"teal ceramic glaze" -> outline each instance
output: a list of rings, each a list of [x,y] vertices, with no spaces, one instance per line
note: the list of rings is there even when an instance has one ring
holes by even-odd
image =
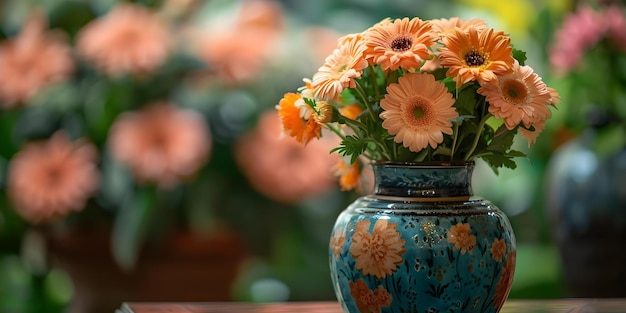
[[[508,295],[514,274],[516,249],[514,235],[507,217],[490,202],[472,197],[471,182],[474,163],[416,164],[379,162],[373,164],[375,179],[375,190],[373,194],[359,198],[340,214],[333,229],[329,252],[331,273],[336,295],[345,312],[425,312],[498,312]]]

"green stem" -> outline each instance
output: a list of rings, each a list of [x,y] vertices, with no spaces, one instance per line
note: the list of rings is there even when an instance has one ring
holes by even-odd
[[[374,115],[373,108],[368,98],[367,94],[361,85],[358,81],[355,81],[357,93],[358,93],[367,109],[373,121],[377,121],[377,117]]]
[[[455,122],[454,125],[453,134],[454,132],[453,140],[450,153],[450,159],[452,160],[454,159],[454,155],[456,150],[456,146],[458,138],[459,128],[459,124]]]
[[[478,144],[480,137],[481,137],[484,126],[490,116],[490,114],[486,114],[480,122],[478,126],[478,130],[471,147],[466,154],[464,158],[465,161],[469,161],[470,156],[472,155],[476,148]]]
[[[336,127],[332,124],[328,123],[324,124],[334,133],[343,140],[345,139],[345,135]]]

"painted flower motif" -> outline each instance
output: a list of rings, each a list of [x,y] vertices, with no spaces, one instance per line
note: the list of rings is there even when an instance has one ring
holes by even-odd
[[[409,73],[399,79],[397,84],[390,84],[387,89],[388,94],[379,102],[384,111],[379,115],[383,120],[382,127],[388,130],[389,134],[394,135],[394,142],[401,143],[412,151],[417,152],[429,146],[436,148],[439,143],[443,142],[443,134],[452,135],[452,119],[457,118],[458,114],[453,106],[455,102],[443,83],[436,81],[433,75],[425,73]]]
[[[304,101],[301,93],[286,93],[279,103],[276,107],[282,123],[284,133],[295,138],[298,142],[306,144],[309,143],[312,139],[321,137],[321,126],[312,116],[314,112]]]
[[[454,245],[453,250],[460,250],[463,255],[468,252],[471,253],[476,244],[476,236],[471,234],[471,229],[470,224],[466,223],[458,223],[452,226],[448,232],[448,242]]]
[[[349,251],[356,261],[356,270],[361,269],[364,275],[373,275],[380,279],[384,278],[386,275],[390,275],[397,269],[397,265],[403,261],[402,256],[406,251],[404,247],[405,241],[397,230],[397,224],[391,223],[384,219],[377,220],[371,233],[369,229],[371,224],[369,220],[361,220],[356,223],[355,230],[352,237],[352,244]]]
[[[156,183],[159,187],[167,189],[172,188],[187,178],[191,177],[205,162],[208,158],[211,146],[211,139],[208,128],[204,119],[200,114],[190,110],[177,108],[171,103],[160,102],[149,105],[144,111],[124,113],[117,118],[110,129],[108,146],[113,157],[130,168],[139,181],[152,183]]]
[[[333,51],[333,53],[326,58],[325,62],[312,77],[312,87],[316,98],[326,100],[337,99],[340,93],[346,88],[354,88],[356,85],[354,79],[361,77],[362,70],[368,65],[367,61],[363,58],[363,54],[366,48],[361,34],[354,34],[339,39],[340,43],[339,47]]]
[[[165,62],[173,47],[173,39],[166,22],[160,19],[155,13],[144,7],[137,5],[123,3],[115,7],[105,16],[92,21],[84,27],[78,35],[77,42],[78,52],[88,61],[92,63],[102,71],[112,76],[118,76],[130,73],[137,75],[151,73]]]
[[[424,61],[430,59],[430,53],[429,48],[434,44],[437,39],[437,35],[431,31],[431,24],[418,18],[405,18],[392,21],[386,20],[375,25],[368,30],[365,36],[365,45],[367,46],[366,57],[370,64],[379,64],[383,70],[395,70],[399,68],[410,69],[419,69]]]
[[[25,219],[33,223],[39,223],[63,216],[71,212],[82,210],[88,198],[95,192],[99,185],[99,174],[97,168],[97,151],[93,145],[81,140],[71,142],[63,132],[57,132],[49,140],[25,145],[14,157],[9,165],[8,183],[8,194],[15,206],[17,213]]]
[[[447,36],[446,45],[440,48],[440,66],[449,67],[446,75],[455,79],[457,88],[468,82],[477,80],[481,85],[494,80],[499,76],[510,74],[513,70],[514,59],[512,53],[512,49],[510,45],[510,38],[505,35],[503,31],[496,31],[491,28],[482,31],[470,26],[466,32],[457,27],[452,34]]]
[[[236,144],[235,155],[237,163],[253,188],[268,197],[282,203],[295,203],[304,199],[323,194],[335,186],[336,181],[331,169],[337,161],[337,155],[327,153],[338,142],[333,138],[324,138],[304,146],[289,137],[281,136],[281,124],[278,114],[274,111],[268,111],[262,115],[255,129],[243,135]]]
[[[360,279],[355,282],[350,281],[349,284],[351,296],[352,296],[356,303],[357,307],[361,313],[380,313],[382,308],[388,307],[392,304],[393,299],[390,293],[380,285],[374,290],[369,289],[366,283],[363,279]]]
[[[339,256],[343,251],[343,247],[345,243],[346,236],[345,231],[335,230],[330,240],[330,247],[331,251],[335,257],[336,258],[340,257]]]
[[[515,61],[513,73],[500,77],[489,84],[482,85],[477,91],[480,94],[486,96],[486,100],[490,103],[489,112],[497,118],[503,119],[505,124],[508,129],[513,129],[522,123],[524,127],[529,128],[534,125],[551,117],[551,112],[547,105],[552,104],[552,96],[546,85],[530,66],[521,66]]]
[[[512,284],[514,275],[516,259],[516,251],[512,251],[507,255],[506,259],[507,259],[502,269],[502,272],[498,281],[495,288],[496,288],[494,295],[493,306],[498,309],[502,307],[509,293],[511,284]]]
[[[507,247],[506,242],[502,239],[495,239],[492,245],[490,250],[492,258],[497,261],[500,262],[506,253]]]
[[[60,33],[45,30],[47,22],[41,13],[33,13],[28,19],[20,32],[15,38],[0,42],[0,76],[4,79],[0,79],[0,107],[10,108],[22,104],[28,100],[44,87],[50,84],[67,79],[73,70],[74,66],[69,47],[65,42],[65,37]]]

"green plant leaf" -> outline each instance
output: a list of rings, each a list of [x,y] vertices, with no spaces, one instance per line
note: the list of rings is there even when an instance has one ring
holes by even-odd
[[[153,187],[146,187],[138,190],[130,195],[122,205],[114,222],[112,234],[112,250],[114,259],[119,266],[123,269],[129,270],[133,268],[136,262],[143,239],[144,239],[155,203],[155,191]]]

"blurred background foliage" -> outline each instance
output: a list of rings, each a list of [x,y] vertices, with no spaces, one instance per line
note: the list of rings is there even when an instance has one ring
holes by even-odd
[[[236,161],[234,149],[241,136],[254,128],[265,111],[271,110],[283,93],[295,89],[302,84],[302,77],[311,76],[329,51],[327,43],[342,34],[361,31],[386,17],[418,16],[425,19],[458,16],[462,18],[483,18],[492,26],[503,29],[511,34],[513,44],[528,53],[528,63],[550,85],[560,91],[565,84],[551,73],[548,63],[548,47],[565,14],[573,10],[577,3],[568,0],[532,1],[447,0],[441,1],[413,0],[279,0],[282,24],[280,37],[262,69],[248,79],[233,82],[231,77],[197,74],[208,65],[184,53],[174,55],[155,75],[139,83],[131,77],[102,78],[89,89],[75,81],[49,90],[45,97],[36,98],[15,120],[15,110],[1,110],[0,141],[0,267],[0,312],[61,312],[73,296],[72,282],[65,272],[47,265],[42,239],[32,234],[30,226],[16,215],[5,192],[9,160],[25,141],[48,136],[53,130],[61,128],[80,135],[85,125],[76,110],[85,98],[95,97],[113,103],[124,103],[124,97],[145,101],[166,97],[185,108],[196,110],[204,116],[210,128],[212,143],[210,159],[200,170],[195,181],[169,191],[159,200],[185,208],[185,224],[199,232],[214,230],[224,225],[236,230],[244,239],[249,254],[233,287],[233,300],[262,301],[334,300],[327,262],[327,245],[331,227],[339,211],[358,195],[341,192],[335,187],[301,201],[285,203],[262,193],[254,188]],[[518,260],[511,298],[551,298],[564,296],[557,253],[551,242],[550,225],[544,205],[543,173],[552,151],[571,136],[563,127],[565,115],[572,101],[565,92],[561,92],[562,102],[535,145],[527,151],[524,141],[519,141],[520,149],[529,152],[528,160],[520,160],[516,171],[503,171],[497,177],[485,166],[479,163],[475,172],[474,193],[492,201],[510,216],[518,241]],[[49,28],[64,31],[72,44],[85,24],[116,4],[116,0],[5,0],[0,2],[0,42],[14,37],[34,7],[42,8],[48,20]],[[141,0],[132,2],[156,9],[169,5],[175,17],[170,20],[183,34],[187,23],[209,29],[232,18],[232,12],[246,0]],[[108,128],[121,111],[139,109],[131,105],[99,116],[88,136],[99,146],[105,146]],[[115,217],[119,209],[115,207],[104,214],[108,220]],[[112,179],[125,179],[128,175],[118,171]],[[184,215],[178,212],[169,212],[170,216]],[[247,40],[233,36],[230,41]],[[20,78],[0,76],[0,80]],[[137,190],[132,180],[127,186]],[[139,236],[130,229],[129,236]],[[105,154],[102,164],[108,162]]]

